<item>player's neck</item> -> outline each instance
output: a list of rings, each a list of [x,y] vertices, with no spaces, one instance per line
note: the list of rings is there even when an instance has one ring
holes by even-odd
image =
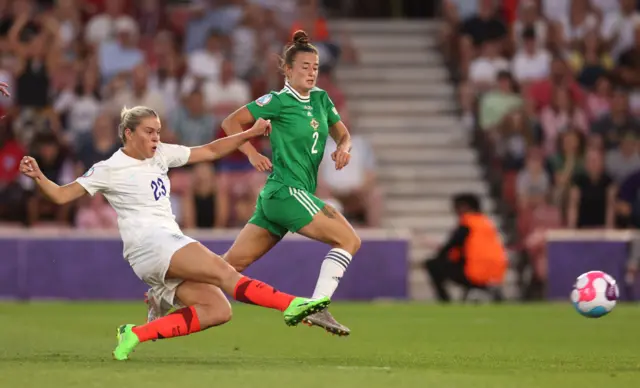
[[[133,150],[125,146],[121,148],[122,152],[127,156],[134,159],[141,160],[141,161],[146,159],[144,157],[139,155]]]
[[[287,80],[285,80],[285,85],[287,85],[301,96],[304,97],[309,97],[310,93],[310,90],[300,90],[300,89],[295,87]]]

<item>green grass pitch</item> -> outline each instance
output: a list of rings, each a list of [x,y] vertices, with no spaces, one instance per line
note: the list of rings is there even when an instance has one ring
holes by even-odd
[[[598,319],[583,318],[573,311],[569,303],[495,306],[480,305],[368,304],[335,303],[331,308],[334,315],[352,329],[352,336],[345,338],[334,337],[317,328],[285,326],[278,312],[234,303],[234,318],[230,324],[188,337],[141,344],[128,362],[115,362],[111,358],[117,324],[141,323],[146,313],[143,303],[42,303],[24,304],[0,303],[0,387],[14,388],[167,387],[195,388],[202,387],[279,387],[332,388],[349,387],[388,388],[411,387],[492,387],[581,387],[638,387],[640,383],[640,306],[620,305],[608,316]]]

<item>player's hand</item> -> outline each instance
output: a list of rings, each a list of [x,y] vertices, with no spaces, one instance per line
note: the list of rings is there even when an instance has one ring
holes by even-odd
[[[1,94],[6,97],[10,97],[9,88],[8,84],[4,82],[0,82],[0,94]]]
[[[40,177],[42,173],[35,159],[29,156],[24,156],[21,161],[19,168],[21,173],[33,179]]]
[[[259,118],[249,130],[250,133],[254,136],[260,136],[262,135],[267,136],[270,134],[271,130],[271,125],[270,120],[266,120],[262,118]]]
[[[249,156],[249,160],[250,162],[258,171],[263,172],[270,171],[272,167],[272,164],[270,160],[265,156],[261,154],[256,152],[256,153]]]
[[[331,156],[333,161],[335,162],[335,166],[336,170],[340,170],[346,166],[347,166],[350,160],[350,153],[347,151],[340,148],[337,149],[337,150],[333,152]]]

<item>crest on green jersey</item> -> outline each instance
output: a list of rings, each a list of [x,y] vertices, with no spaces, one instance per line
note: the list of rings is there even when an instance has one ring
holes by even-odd
[[[310,123],[311,127],[315,130],[317,130],[319,126],[319,122],[314,118],[313,118]]]
[[[256,104],[259,106],[264,106],[268,104],[272,99],[272,95],[270,94],[266,94],[256,100]]]

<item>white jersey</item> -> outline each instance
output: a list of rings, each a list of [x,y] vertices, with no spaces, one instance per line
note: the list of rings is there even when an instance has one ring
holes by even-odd
[[[129,261],[129,253],[140,245],[145,239],[148,241],[149,234],[160,229],[182,235],[172,210],[170,200],[170,182],[167,174],[170,168],[183,166],[188,161],[191,150],[185,146],[160,143],[153,157],[145,160],[140,160],[127,156],[121,149],[114,153],[109,159],[96,163],[82,176],[76,180],[92,196],[98,192],[102,193],[116,212],[118,217],[118,227],[124,246],[124,257]]]

